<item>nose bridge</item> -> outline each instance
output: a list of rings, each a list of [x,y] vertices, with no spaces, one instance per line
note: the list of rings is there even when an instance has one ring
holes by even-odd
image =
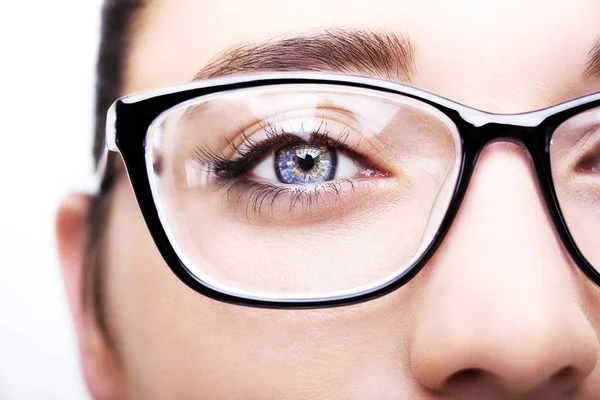
[[[544,384],[555,385],[549,378],[560,371],[577,371],[577,379],[563,384],[570,387],[588,374],[596,363],[597,345],[594,333],[575,300],[572,270],[555,234],[532,176],[533,170],[522,150],[523,144],[518,139],[531,132],[515,126],[515,130],[485,127],[487,136],[479,141],[481,154],[461,209],[444,243],[432,261],[432,271],[427,283],[428,300],[413,343],[414,374],[427,386],[440,390],[448,388],[454,376],[463,376],[460,372],[475,370],[499,379],[509,390],[523,393]],[[518,142],[520,147],[498,141]],[[443,364],[435,360],[447,360]]]
[[[553,268],[552,264],[563,264],[568,261],[561,247],[561,243],[545,205],[544,198],[536,178],[536,173],[526,143],[522,141],[523,135],[532,133],[516,126],[513,130],[507,129],[490,128],[480,147],[481,156],[477,159],[473,167],[474,172],[457,219],[454,223],[445,246],[449,253],[453,254],[455,249],[464,250],[462,244],[452,245],[456,237],[461,237],[463,244],[469,242],[474,243],[473,250],[467,260],[467,264],[474,263],[479,265],[475,271],[483,272],[493,265],[501,265],[500,269],[492,269],[485,273],[506,273],[510,271],[519,274],[542,273],[549,278],[551,274],[546,269]]]

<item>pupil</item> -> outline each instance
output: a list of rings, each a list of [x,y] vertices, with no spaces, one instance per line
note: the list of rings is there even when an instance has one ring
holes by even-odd
[[[314,168],[315,162],[315,158],[308,154],[303,157],[298,156],[296,155],[295,157],[298,165],[301,169],[305,171],[309,171]]]

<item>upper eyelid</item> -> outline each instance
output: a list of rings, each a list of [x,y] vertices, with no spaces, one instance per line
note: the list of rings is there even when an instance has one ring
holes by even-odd
[[[209,149],[201,147],[194,150],[194,157],[199,161],[205,164],[214,164],[210,169],[217,174],[233,170],[235,171],[229,177],[219,176],[224,179],[232,179],[242,176],[250,170],[269,154],[284,145],[296,143],[301,144],[307,143],[328,146],[352,158],[365,167],[388,171],[379,160],[374,160],[363,154],[359,148],[362,142],[362,138],[354,147],[343,143],[349,134],[339,133],[334,136],[330,136],[330,131],[326,130],[326,123],[321,123],[308,141],[297,135],[287,132],[281,127],[276,128],[272,125],[261,124],[262,129],[269,129],[269,136],[261,141],[253,141],[252,137],[248,137],[243,130],[240,134],[243,143],[239,144],[228,143],[233,148],[233,152],[239,156],[235,160],[220,155]]]
[[[251,165],[247,164],[248,170],[252,168],[268,155],[284,145],[299,144],[305,144],[326,145],[356,158],[362,158],[360,154],[346,146],[342,143],[334,139],[325,139],[320,135],[314,136],[308,141],[298,136],[291,134],[277,134],[277,135],[259,142],[249,145],[247,152],[241,156],[236,160],[230,160],[233,164],[249,163],[248,157],[252,157]]]
[[[584,138],[580,146],[576,146],[580,149],[579,153],[582,158],[588,158],[590,152],[600,153],[600,124],[591,129]],[[595,157],[599,154],[594,154]]]
[[[587,152],[588,153],[594,149],[600,149],[600,123],[595,125],[586,132],[580,140],[579,138],[578,144],[572,148],[567,157],[567,164],[569,168],[575,168],[577,164],[581,163],[582,159],[588,156]]]
[[[361,148],[363,141],[362,136],[355,145],[349,146],[346,142],[351,133],[345,129],[332,135],[332,131],[327,128],[327,121],[322,120],[317,129],[310,134],[310,140],[306,140],[290,132],[287,132],[283,129],[279,130],[275,129],[271,125],[269,128],[274,142],[279,138],[284,136],[289,138],[298,137],[297,143],[304,143],[328,146],[344,154],[353,158],[357,161],[367,166],[382,169],[386,169],[383,162],[379,160],[373,160],[369,157],[365,155]],[[283,140],[279,145],[279,147],[287,143]],[[277,148],[274,146],[268,150],[275,151]],[[263,154],[263,156],[270,153],[267,149]],[[286,142],[292,145],[293,141]],[[275,145],[276,143],[270,143]]]

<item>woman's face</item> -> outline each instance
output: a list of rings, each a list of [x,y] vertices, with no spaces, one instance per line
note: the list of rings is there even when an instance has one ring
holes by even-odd
[[[80,238],[86,209],[76,197],[65,203],[60,215],[70,215],[72,230],[58,228],[65,272],[78,327],[84,371],[92,394],[98,398],[183,399],[374,399],[473,398],[595,399],[600,397],[599,334],[600,330],[600,290],[587,280],[572,262],[556,234],[534,177],[528,156],[518,145],[500,142],[487,146],[478,162],[469,189],[449,233],[431,261],[410,283],[382,298],[347,307],[312,310],[282,310],[247,308],[213,301],[186,288],[167,267],[151,239],[125,174],[121,173],[112,194],[103,253],[101,292],[110,340],[105,339],[88,309],[77,305],[85,241]],[[220,1],[153,0],[138,18],[125,75],[123,95],[187,82],[230,47],[316,33],[333,28],[338,32],[362,30],[394,33],[409,38],[415,55],[409,84],[476,108],[499,113],[517,113],[537,109],[600,90],[600,75],[585,74],[590,52],[600,34],[600,3],[594,0],[562,1],[535,0],[391,1],[386,0]],[[368,252],[373,240],[355,244],[356,252]],[[285,245],[273,250],[285,258]]]

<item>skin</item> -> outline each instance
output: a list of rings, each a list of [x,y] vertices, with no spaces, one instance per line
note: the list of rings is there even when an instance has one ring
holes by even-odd
[[[77,326],[83,371],[92,396],[97,399],[443,399],[464,398],[491,399],[600,399],[599,289],[586,279],[569,258],[553,228],[535,182],[527,154],[514,144],[494,143],[484,151],[458,215],[446,239],[427,267],[405,286],[378,300],[336,309],[289,311],[245,308],[216,302],[189,290],[168,269],[151,240],[126,177],[122,173],[113,191],[103,251],[103,290],[110,341],[101,333],[91,309],[81,304],[83,262],[86,249],[88,198],[74,193],[63,202],[57,218],[57,237],[68,295]],[[123,95],[187,82],[214,57],[233,45],[328,27],[368,29],[406,34],[414,44],[416,71],[409,84],[480,109],[503,113],[524,112],[544,107],[600,90],[600,79],[583,76],[589,52],[600,33],[600,3],[593,0],[564,1],[466,0],[449,2],[413,1],[306,0],[293,3],[267,0],[218,2],[153,0],[139,20],[128,61]]]

